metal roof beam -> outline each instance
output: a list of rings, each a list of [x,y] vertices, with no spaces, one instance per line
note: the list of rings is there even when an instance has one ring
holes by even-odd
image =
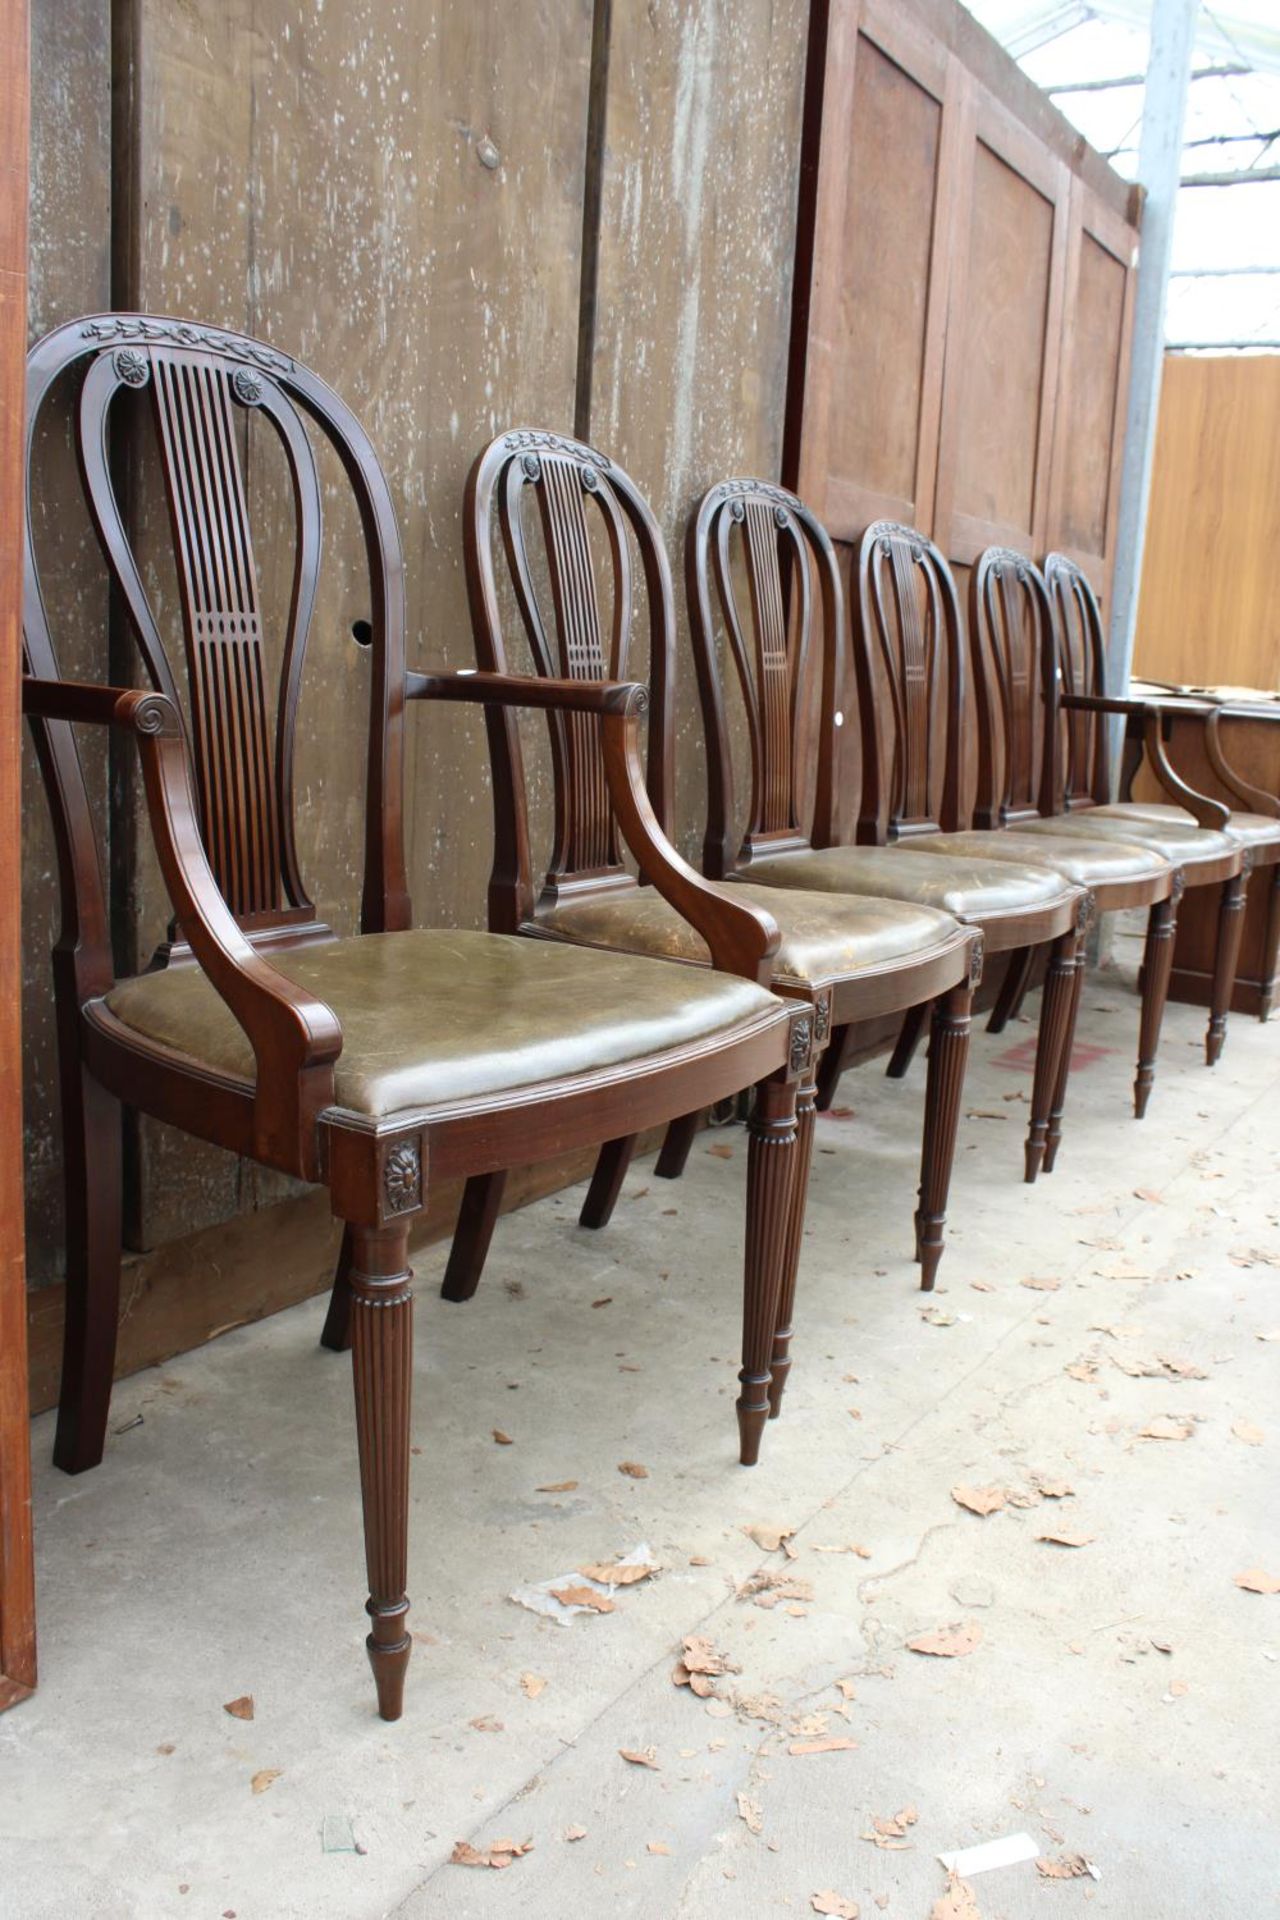
[[[1050,85],[1044,89],[1052,96],[1081,93],[1098,92],[1145,85],[1147,80],[1145,72],[1116,78],[1101,78]],[[1194,72],[1189,76],[1192,82],[1202,79],[1236,77],[1250,74],[1255,70],[1248,65],[1239,63],[1207,67]]]
[[[1233,171],[1195,173],[1182,176],[1179,181],[1179,188],[1223,187],[1280,181],[1280,165]]]

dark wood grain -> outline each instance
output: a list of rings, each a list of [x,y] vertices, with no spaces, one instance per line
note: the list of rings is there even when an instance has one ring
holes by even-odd
[[[20,902],[21,898],[20,813],[21,718],[18,697],[21,624],[21,551],[24,495],[23,414],[27,265],[28,22],[26,0],[4,0],[0,10],[0,324],[0,901],[0,1253],[0,1711],[27,1696],[36,1683],[35,1603],[30,1498],[22,1178],[22,1092]]]

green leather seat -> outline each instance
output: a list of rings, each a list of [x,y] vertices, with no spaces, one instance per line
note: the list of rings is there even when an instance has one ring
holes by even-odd
[[[1190,811],[1177,805],[1156,803],[1136,802],[1110,804],[1088,810],[1091,818],[1121,818],[1142,824],[1143,830],[1148,822],[1159,829],[1172,826],[1187,830],[1197,830],[1197,823]],[[1232,811],[1222,831],[1246,845],[1257,845],[1280,841],[1280,819],[1244,811]]]
[[[1041,835],[1038,842],[1026,839],[1019,828],[997,831],[975,830],[941,833],[895,843],[902,851],[923,852],[1023,863],[1041,862],[1072,883],[1088,887],[1158,878],[1169,870],[1170,863],[1162,855],[1135,842],[1109,842],[1064,837],[1046,845],[1047,836]]]
[[[1226,832],[1199,828],[1188,815],[1188,823],[1171,822],[1159,823],[1130,819],[1123,810],[1097,807],[1021,823],[1018,832],[1055,839],[1069,837],[1136,843],[1155,851],[1174,864],[1186,868],[1201,862],[1216,861],[1238,850],[1239,843]]]
[[[771,913],[778,921],[783,935],[774,962],[774,981],[815,988],[859,971],[923,953],[955,933],[955,918],[929,907],[883,899],[839,899],[825,893],[788,892],[781,897],[777,888],[735,883],[708,883]],[[702,937],[650,887],[575,899],[539,913],[539,925],[564,939],[617,950],[706,963],[710,956]]]
[[[773,994],[750,982],[705,968],[663,967],[632,956],[476,931],[414,930],[347,938],[268,955],[274,968],[330,1005],[341,1023],[345,1043],[334,1068],[336,1105],[369,1116],[466,1099],[633,1062],[726,1031],[777,1006]],[[201,969],[185,964],[121,981],[105,997],[110,1013],[143,1038],[187,1055],[207,1067],[252,1083],[256,1064],[244,1033]]]
[[[920,849],[907,858],[904,847],[842,846],[753,859],[749,877],[766,887],[876,896],[931,908],[970,922],[1018,914],[1036,907],[1052,907],[1072,894],[1072,885],[1050,867],[976,858],[969,860]]]

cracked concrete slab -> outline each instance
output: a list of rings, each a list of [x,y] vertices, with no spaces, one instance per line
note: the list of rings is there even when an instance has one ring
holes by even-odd
[[[1046,1882],[1028,1860],[972,1880],[986,1920],[1068,1912],[1124,1920],[1228,1920],[1276,1908],[1280,1599],[1241,1591],[1233,1576],[1256,1565],[1280,1574],[1277,1386],[1280,1322],[1280,1032],[1237,1018],[1220,1068],[1202,1067],[1200,1011],[1171,1006],[1152,1112],[1140,1126],[1127,1117],[1138,1007],[1122,979],[1089,980],[1062,1158],[1052,1177],[1021,1185],[1028,1027],[975,1039],[966,1108],[964,1125],[938,1293],[923,1301],[908,1257],[923,1075],[851,1074],[818,1135],[789,1400],[754,1473],[733,1464],[743,1137],[701,1142],[678,1186],[635,1167],[607,1232],[583,1232],[572,1193],[502,1221],[482,1292],[467,1309],[437,1299],[443,1251],[421,1264],[411,1568],[416,1644],[403,1722],[377,1722],[364,1660],[357,1487],[347,1364],[316,1347],[322,1304],[310,1303],[119,1387],[104,1466],[75,1483],[49,1468],[50,1420],[35,1422],[42,1681],[34,1700],[0,1721],[0,1913],[18,1920],[226,1914],[245,1920],[482,1920],[506,1912],[697,1920],[810,1911],[827,1888],[875,1915],[924,1920],[946,1883],[936,1854],[1025,1830],[1049,1858],[1082,1854],[1101,1876]],[[512,1588],[616,1557],[644,1540],[664,1570],[565,1628],[511,1603]],[[671,1680],[683,1637],[705,1635],[735,1666],[704,1700]],[[533,1839],[533,1850],[500,1871],[450,1865],[453,1846]],[[974,1650],[954,1659],[911,1652],[908,1639],[963,1621],[979,1629]],[[981,1519],[951,1498],[958,1485],[1003,1488],[1005,1505]],[[861,1836],[906,1807],[919,1814],[886,1848]],[[794,1528],[786,1549],[766,1553],[743,1529]],[[329,1838],[349,1828],[364,1852],[323,1850]],[[223,1710],[249,1692],[251,1723]],[[619,1757],[653,1747],[656,1768]]]

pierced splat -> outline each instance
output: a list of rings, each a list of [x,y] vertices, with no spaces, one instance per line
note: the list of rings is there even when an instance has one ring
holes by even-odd
[[[940,551],[917,530],[882,520],[866,528],[857,552],[854,657],[862,722],[864,765],[863,806],[858,825],[858,840],[872,843],[959,824],[960,731],[963,685],[960,618],[952,574]],[[886,725],[878,723],[887,698]]]
[[[374,656],[369,778],[373,803],[400,770],[399,711],[388,711],[388,647],[399,662],[403,647],[398,539],[386,485],[366,436],[337,396],[285,355],[238,335],[150,316],[123,314],[93,318],[59,334],[45,364],[33,362],[31,403],[35,408],[62,372],[84,364],[77,411],[77,443],[87,504],[151,683],[186,712],[194,759],[201,838],[224,902],[249,934],[264,941],[326,938],[300,876],[294,832],[294,741],[302,672],[319,583],[322,539],[321,495],[308,421],[331,443],[352,485],[365,537]],[[163,481],[183,624],[187,697],[184,702],[113,482],[109,445],[116,409],[147,407],[155,430],[130,442],[137,463],[154,455]],[[247,414],[263,416],[282,447],[294,507],[293,587],[276,678],[267,649],[242,450]],[[364,924],[368,929],[395,925],[407,915],[400,823],[383,821],[374,803],[367,822]],[[57,677],[33,552],[28,542],[25,624],[28,666],[39,677]],[[70,733],[52,721],[44,730],[45,749],[59,764],[64,803],[70,808],[78,776]]]
[[[806,708],[815,614],[821,608],[823,663],[821,724],[814,829],[827,826],[831,795],[830,758],[832,689],[839,681],[833,663],[843,619],[842,592],[834,550],[823,528],[793,494],[760,480],[737,478],[709,490],[690,529],[686,560],[695,656],[708,748],[709,806],[703,866],[708,874],[723,878],[756,855],[810,844],[803,817]],[[750,803],[741,848],[733,846],[734,785],[731,749],[716,663],[716,634],[722,624],[745,708],[751,763]]]
[[[1100,696],[1106,693],[1105,646],[1100,609],[1091,585],[1081,569],[1063,554],[1051,552],[1045,559],[1044,575],[1055,632],[1060,692],[1067,696]],[[1061,760],[1059,788],[1046,811],[1069,811],[1111,800],[1111,780],[1107,721],[1104,715],[1072,710],[1063,712],[1058,732]]]
[[[674,609],[669,571],[653,515],[629,477],[604,455],[580,442],[540,430],[520,429],[502,435],[483,451],[469,477],[465,523],[469,587],[478,658],[483,668],[509,672],[494,564],[494,508],[514,597],[535,668],[543,676],[579,680],[627,679],[635,619],[633,542],[644,574],[649,613],[649,665],[655,693],[648,759],[649,796],[664,828],[671,820],[669,725],[663,691],[669,680],[674,640]],[[548,713],[555,791],[554,849],[542,892],[543,900],[635,884],[621,859],[617,828],[607,788],[597,715],[553,710]],[[510,711],[487,713],[494,776],[495,866],[490,888],[491,924],[512,930],[530,917],[534,905],[525,784],[519,738]],[[550,618],[538,590],[540,556],[550,591]],[[601,580],[611,587],[607,633],[601,607]]]
[[[974,664],[979,741],[978,789],[973,826],[987,830],[1035,817],[1049,797],[1053,772],[1045,763],[1046,717],[1052,698],[1054,664],[1051,615],[1044,580],[1033,564],[1015,550],[993,547],[985,550],[976,561],[970,580],[970,636]]]

